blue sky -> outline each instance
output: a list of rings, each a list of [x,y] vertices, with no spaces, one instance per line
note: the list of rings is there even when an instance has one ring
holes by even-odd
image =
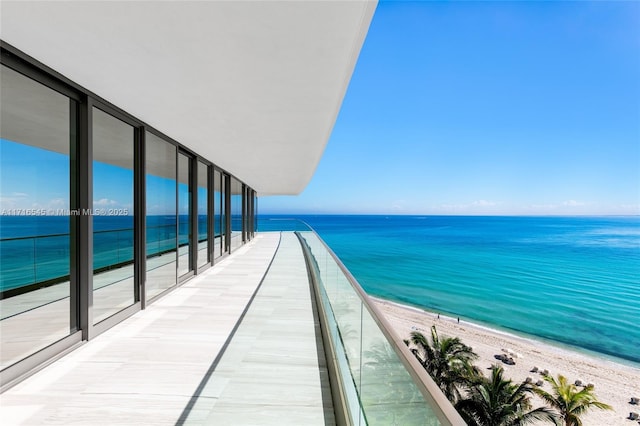
[[[264,197],[259,200],[259,213],[485,214],[546,215],[597,214],[640,214],[640,2],[379,2],[326,151],[309,186],[297,197]]]
[[[379,2],[326,151],[310,184],[300,196],[259,198],[259,213],[447,214],[567,215],[582,214],[640,214],[640,1],[502,2],[469,1],[465,2]],[[68,157],[2,140],[0,195],[3,209],[25,208],[56,209],[69,207],[69,185],[50,176],[69,176]],[[132,212],[131,171],[96,163],[95,207],[122,208]],[[163,210],[151,202],[150,213]],[[157,182],[159,192],[166,190],[166,183]],[[15,162],[15,158],[29,158],[28,162]]]
[[[0,183],[0,200],[4,213],[24,215],[28,213],[15,213],[14,209],[34,209],[53,214],[62,214],[70,209],[70,197],[69,180],[70,168],[68,155],[38,148],[4,139],[0,139],[0,165],[2,172]],[[115,209],[133,215],[133,174],[131,170],[94,161],[94,209]],[[166,191],[166,187],[172,183],[166,179],[156,178],[150,181],[158,191]]]

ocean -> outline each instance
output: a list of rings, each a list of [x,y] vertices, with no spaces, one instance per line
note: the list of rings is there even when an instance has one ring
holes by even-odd
[[[309,216],[294,216],[312,226],[338,256],[370,295],[471,321],[526,336],[531,336],[640,364],[640,217],[476,217],[442,216]],[[69,220],[65,217],[20,217],[2,216],[0,240],[0,291],[69,275]],[[94,217],[94,269],[129,261],[133,258],[132,217],[128,216]],[[176,246],[176,216],[148,216],[147,253],[152,256]],[[259,215],[258,231],[289,229],[291,216],[273,216]],[[188,231],[186,217],[181,217],[178,226],[181,245]]]
[[[450,216],[295,216],[315,229],[370,295],[475,322],[521,335],[534,337],[634,363],[640,363],[640,217],[472,217]],[[280,224],[285,217],[260,215],[258,230],[267,230]]]

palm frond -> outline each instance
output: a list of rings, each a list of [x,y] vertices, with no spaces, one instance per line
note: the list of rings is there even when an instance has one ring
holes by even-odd
[[[551,384],[551,394],[541,389],[536,389],[535,392],[551,407],[557,411],[558,415],[558,419],[562,420],[565,425],[581,426],[582,422],[581,417],[584,413],[593,408],[602,409],[613,409],[609,405],[597,400],[592,387],[586,387],[580,390],[572,383],[569,383],[565,376],[558,375],[557,379],[550,376],[545,377],[545,380]]]

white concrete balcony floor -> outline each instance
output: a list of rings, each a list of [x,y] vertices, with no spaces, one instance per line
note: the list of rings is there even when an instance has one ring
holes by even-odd
[[[229,425],[330,425],[335,423],[321,341],[302,251],[294,233],[259,233],[255,239],[209,269],[129,318],[0,395],[1,425],[75,424],[79,425],[202,424]]]

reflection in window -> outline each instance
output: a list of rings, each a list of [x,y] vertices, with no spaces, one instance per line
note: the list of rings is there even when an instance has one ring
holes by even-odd
[[[249,210],[249,214],[251,219],[250,222],[251,229],[250,230],[251,234],[251,238],[254,238],[257,227],[257,215],[255,214],[257,207],[257,196],[255,191],[250,190],[250,198],[251,202]]]
[[[198,240],[197,261],[198,267],[205,265],[209,262],[208,237],[208,166],[198,160],[198,166],[197,170],[198,178],[197,198],[198,208]]]
[[[133,201],[134,179],[133,169],[134,147],[134,128],[97,108],[93,108],[93,250],[94,254],[93,265],[93,312],[94,324],[99,322],[135,303],[134,260],[134,240]]]
[[[75,108],[74,101],[2,65],[0,79],[2,98],[0,105],[0,206],[0,311],[0,370],[77,331],[77,318],[71,318],[71,298],[70,271],[70,209],[75,206],[70,205],[70,178],[71,170],[70,147],[75,144],[75,131],[71,131],[71,115]]]
[[[224,229],[223,220],[224,205],[223,190],[224,186],[222,182],[222,173],[218,170],[214,170],[214,258],[217,258],[221,256],[224,250],[223,245],[224,240],[223,229]]]
[[[147,132],[145,137],[146,143],[146,252],[147,259],[146,272],[146,295],[148,299],[153,297],[176,284],[177,262],[177,224],[176,201],[176,147],[152,134]]]
[[[237,179],[232,177],[231,180],[231,250],[240,247],[242,244],[243,218],[243,190],[242,183]]]
[[[178,251],[178,276],[182,276],[192,270],[190,261],[191,251],[190,247],[191,233],[191,194],[189,182],[190,166],[190,158],[179,152],[178,159],[178,242],[179,246]]]

